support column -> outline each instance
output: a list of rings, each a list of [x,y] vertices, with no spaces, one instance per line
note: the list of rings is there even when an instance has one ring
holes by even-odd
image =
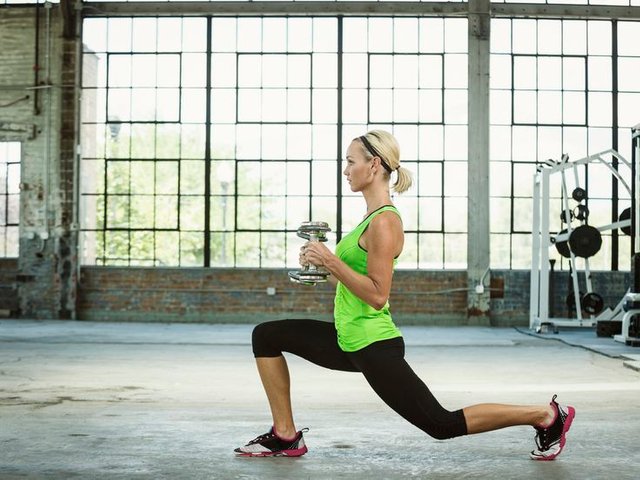
[[[80,201],[79,188],[80,132],[80,77],[82,58],[82,44],[81,39],[82,21],[71,0],[61,0],[60,5],[63,19],[61,81],[64,86],[61,90],[60,143],[59,171],[60,175],[60,200],[57,222],[58,226],[56,242],[56,279],[60,285],[58,312],[58,319],[75,319],[78,281],[78,242],[79,214],[78,210]]]
[[[469,0],[468,33],[468,207],[467,276],[468,284],[467,309],[468,323],[475,325],[490,325],[490,297],[489,293],[490,273],[490,229],[489,174],[489,89],[490,59],[490,12],[491,8],[489,0]]]

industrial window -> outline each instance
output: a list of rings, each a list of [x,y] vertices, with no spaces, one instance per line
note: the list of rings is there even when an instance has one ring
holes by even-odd
[[[20,207],[19,203],[20,191],[20,174],[21,144],[18,142],[0,142],[0,257],[18,257],[19,247],[19,219]]]
[[[342,115],[344,148],[352,139],[368,129],[381,128],[391,130],[400,142],[402,163],[414,173],[414,188],[394,199],[403,216],[405,231],[405,247],[399,263],[400,268],[466,268],[467,194],[467,19],[410,18],[348,19],[344,21]],[[344,180],[342,206],[344,214],[343,230],[347,231],[361,220],[361,195],[352,193]]]
[[[263,267],[297,266],[299,240],[294,233],[302,220],[327,220],[338,238],[358,222],[365,209],[361,198],[352,194],[342,176],[344,153],[351,139],[372,128],[390,129],[400,140],[404,165],[416,174],[416,188],[397,199],[408,233],[401,268],[465,268],[466,260],[467,19],[418,18],[189,18],[98,18],[85,20],[85,50],[83,82],[82,259],[85,264]]]
[[[531,256],[532,184],[536,163],[550,159],[559,160],[565,153],[575,160],[614,147],[630,160],[630,128],[639,121],[640,101],[640,87],[636,73],[640,67],[640,50],[635,40],[640,34],[640,23],[634,22],[533,19],[493,19],[492,23],[491,46],[491,255],[493,268],[529,268]],[[590,224],[605,225],[612,222],[629,201],[624,192],[616,192],[611,174],[601,175],[594,165],[580,172],[581,180],[589,193]],[[592,269],[617,269],[618,264],[628,266],[629,238],[610,230],[603,233],[604,243],[602,250],[589,260]],[[557,230],[561,230],[561,220],[557,218]],[[559,199],[560,191],[551,194]]]

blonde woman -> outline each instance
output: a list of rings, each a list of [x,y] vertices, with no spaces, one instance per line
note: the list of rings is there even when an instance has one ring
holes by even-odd
[[[394,267],[403,248],[404,236],[401,218],[391,199],[390,184],[392,176],[397,176],[392,188],[397,194],[406,191],[412,184],[411,174],[400,165],[399,145],[389,132],[374,130],[353,140],[347,149],[345,175],[352,191],[363,193],[367,209],[360,224],[339,242],[334,255],[322,242],[307,243],[301,248],[300,263],[321,266],[330,272],[332,282],[336,285],[334,323],[305,319],[291,319],[262,323],[255,327],[252,337],[253,352],[273,417],[272,429],[234,451],[241,456],[299,456],[308,452],[303,436],[305,429],[298,431],[294,422],[290,397],[290,376],[283,352],[289,352],[329,369],[362,373],[372,388],[386,404],[408,421],[436,439],[445,439],[518,425],[535,426],[537,447],[529,455],[535,460],[552,460],[563,450],[565,438],[575,414],[574,407],[560,407],[553,397],[549,405],[533,406],[517,406],[498,404],[480,404],[453,411],[444,408],[404,359],[405,348],[401,333],[392,320],[388,305]]]

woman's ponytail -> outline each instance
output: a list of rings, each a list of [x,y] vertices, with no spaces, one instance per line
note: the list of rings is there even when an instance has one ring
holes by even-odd
[[[396,171],[397,179],[393,186],[394,192],[398,193],[402,193],[408,190],[412,185],[413,179],[410,171],[403,167],[399,166]]]

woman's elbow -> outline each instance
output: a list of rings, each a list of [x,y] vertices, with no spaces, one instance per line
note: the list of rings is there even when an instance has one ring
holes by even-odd
[[[377,296],[371,299],[373,300],[370,302],[370,306],[376,310],[380,310],[384,308],[387,303],[387,297]]]

